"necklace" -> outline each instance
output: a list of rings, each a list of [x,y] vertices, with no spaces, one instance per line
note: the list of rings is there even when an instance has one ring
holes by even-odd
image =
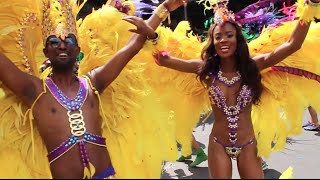
[[[237,74],[238,75],[234,77],[230,80],[229,80],[225,77],[222,76],[222,72],[220,69],[217,75],[219,81],[223,83],[229,87],[233,85],[241,80],[241,75],[239,71],[236,72]]]
[[[85,101],[88,95],[87,82],[84,78],[77,77],[80,85],[79,84],[79,89],[77,94],[75,98],[72,99],[66,96],[58,87],[49,76],[46,80],[46,84],[49,90],[53,96],[62,106],[68,110],[67,113],[72,135],[78,136],[82,136],[86,131],[85,122],[84,122],[81,108]]]
[[[78,92],[75,98],[72,99],[66,96],[58,87],[53,81],[52,78],[47,78],[46,82],[48,87],[50,91],[58,102],[69,111],[74,111],[79,110],[82,106],[86,98],[88,93],[85,79],[81,78],[78,78],[80,85]]]

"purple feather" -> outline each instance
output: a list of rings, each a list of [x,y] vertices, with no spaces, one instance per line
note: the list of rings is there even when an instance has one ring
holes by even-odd
[[[156,9],[157,6],[160,2],[157,0],[151,0],[151,2],[155,5],[148,4],[141,1],[143,0],[131,0],[131,2],[133,2],[136,8],[136,16],[140,17],[142,15],[147,15],[152,14],[152,11]]]

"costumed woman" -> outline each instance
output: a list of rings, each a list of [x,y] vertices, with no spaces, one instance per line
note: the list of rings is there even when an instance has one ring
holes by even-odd
[[[111,14],[123,20],[120,24],[123,30],[136,33],[119,50],[109,45],[90,47],[92,41],[100,41],[92,33],[86,47],[81,45],[85,40],[81,38],[89,35],[92,31],[90,24],[84,21],[76,24],[75,17],[78,7],[75,1],[60,0],[18,1],[1,1],[0,20],[0,73],[1,87],[6,95],[1,95],[0,114],[1,133],[0,140],[1,177],[12,178],[115,178],[160,178],[161,168],[163,160],[175,160],[176,154],[175,143],[168,120],[168,116],[148,88],[139,71],[139,63],[128,63],[139,51],[147,39],[155,43],[157,37],[154,31],[162,20],[164,15],[182,5],[182,1],[167,0],[158,8],[146,23],[140,18],[130,16],[126,17],[114,7],[106,6],[99,11],[92,13],[97,18]],[[78,77],[74,71],[74,67],[81,48],[85,55],[83,61],[90,64],[81,70]],[[40,66],[47,57],[50,61],[51,67],[39,74]],[[154,117],[150,123],[150,109],[151,105],[159,110],[156,114],[152,112]],[[153,126],[149,127],[151,122]]]
[[[298,1],[297,14],[301,19],[295,21],[296,25],[290,37],[287,41],[281,43],[273,50],[269,48],[269,52],[255,56],[251,58],[249,54],[249,48],[243,35],[241,27],[235,20],[233,13],[226,9],[226,1],[221,1],[211,4],[215,11],[214,20],[214,24],[209,30],[207,44],[203,50],[201,56],[202,60],[185,60],[171,56],[166,52],[161,52],[154,55],[158,65],[183,72],[194,73],[198,75],[208,91],[212,106],[215,122],[211,133],[209,139],[208,159],[209,163],[209,176],[212,178],[230,178],[232,174],[232,169],[231,158],[237,160],[239,175],[243,178],[263,178],[263,174],[261,166],[261,160],[258,155],[264,155],[268,156],[271,150],[272,142],[276,145],[272,148],[279,149],[283,148],[287,136],[296,132],[297,124],[301,123],[301,117],[292,117],[298,112],[292,111],[292,104],[288,101],[295,99],[299,105],[299,113],[305,108],[301,108],[308,102],[313,104],[319,108],[319,102],[311,98],[304,99],[301,89],[297,88],[292,91],[290,83],[296,84],[300,81],[304,81],[311,85],[311,91],[320,86],[317,81],[300,78],[291,78],[291,75],[286,73],[273,75],[267,74],[277,70],[281,71],[281,67],[269,68],[288,58],[300,49],[307,35],[311,23],[314,17],[319,17],[319,0],[312,1]],[[274,82],[268,80],[275,80],[284,79],[289,85],[283,88],[299,95],[295,98],[274,97],[277,95],[282,95],[281,92],[271,92],[276,89],[267,83],[273,83],[277,84],[284,81]],[[264,117],[277,117],[275,122],[270,122]],[[271,126],[276,125],[278,127],[261,127],[261,125],[268,125],[269,122]],[[277,108],[283,108],[282,113],[282,118],[279,110],[273,111]],[[254,55],[266,50],[255,50]],[[264,107],[268,107],[271,111],[266,113]],[[265,98],[273,98],[268,103]]]

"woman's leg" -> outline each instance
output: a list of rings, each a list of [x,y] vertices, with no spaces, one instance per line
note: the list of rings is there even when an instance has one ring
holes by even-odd
[[[209,139],[208,154],[208,162],[209,178],[214,179],[231,179],[232,177],[232,163],[230,157],[226,154],[225,149],[222,145],[215,142],[211,139]]]
[[[310,106],[309,105],[308,110],[309,112],[311,117],[311,121],[310,121],[305,125],[303,126],[304,130],[313,131],[318,131],[320,129],[319,127],[318,116],[316,111]]]
[[[311,122],[314,124],[318,125],[319,124],[318,120],[318,116],[316,110],[310,106],[309,105],[308,110],[309,111],[311,118]]]
[[[243,148],[237,159],[237,161],[238,171],[241,178],[246,179],[263,179],[264,177],[264,175],[261,164],[262,163],[261,158],[257,156],[257,153],[256,142],[252,143],[254,144],[250,144],[244,147]]]
[[[201,147],[200,146],[196,140],[193,134],[192,137],[193,138],[192,141],[192,147],[196,150],[200,149]]]
[[[200,146],[193,135],[192,146],[196,151],[195,150],[196,158],[190,165],[190,167],[195,167],[208,159],[208,158],[204,151]]]

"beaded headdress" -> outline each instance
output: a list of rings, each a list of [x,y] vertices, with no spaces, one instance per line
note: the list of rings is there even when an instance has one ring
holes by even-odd
[[[227,6],[229,2],[229,0],[199,0],[197,1],[200,5],[201,2],[203,4],[205,8],[204,11],[213,9],[212,10],[214,11],[214,15],[213,20],[214,24],[223,24],[224,22],[231,21],[235,21],[235,16],[233,12],[228,10]]]
[[[286,0],[267,0],[259,1],[248,6],[235,14],[228,10],[227,6],[229,2],[228,0],[199,0],[196,2],[203,5],[205,13],[208,10],[213,10],[215,14],[214,17],[211,17],[204,22],[204,26],[207,31],[213,24],[220,24],[227,21],[231,21],[235,22],[242,27],[243,34],[249,42],[259,37],[262,31],[267,28],[273,28],[278,26],[287,21],[292,21],[295,17],[295,11],[296,7],[292,6],[286,7],[284,3]],[[206,38],[206,32],[201,37],[203,42]],[[282,10],[277,8],[282,6],[283,6]]]
[[[67,34],[73,34],[77,36],[76,24],[76,20],[72,7],[72,3],[77,3],[72,0],[43,0],[43,9],[42,30],[43,41],[44,47],[48,37],[54,35],[59,38],[63,39],[69,35]]]

